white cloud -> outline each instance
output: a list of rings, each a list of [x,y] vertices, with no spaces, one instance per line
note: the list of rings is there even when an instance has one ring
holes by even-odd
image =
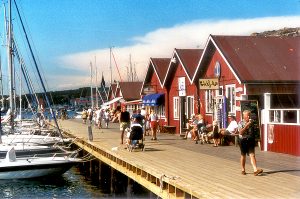
[[[247,19],[224,20],[214,21],[195,21],[183,24],[178,24],[169,28],[161,28],[148,33],[145,35],[132,38],[134,44],[130,46],[112,48],[123,80],[127,80],[126,71],[127,71],[126,66],[129,66],[129,54],[131,54],[133,66],[136,68],[139,80],[143,81],[150,57],[168,57],[172,56],[174,48],[204,48],[206,42],[208,38],[209,34],[218,35],[248,35],[255,32],[280,29],[286,27],[300,27],[300,16],[284,16],[282,17],[271,17]],[[92,60],[93,64],[96,56],[97,61],[98,71],[103,72],[106,81],[110,82],[109,55],[109,49],[98,49],[90,51],[67,55],[60,57],[59,61],[66,67],[84,71],[90,70],[89,64]],[[78,77],[74,78],[64,78],[64,81],[69,84],[60,84],[66,86],[73,85],[88,85],[90,80],[85,77]],[[113,79],[119,80],[118,73],[112,58]]]

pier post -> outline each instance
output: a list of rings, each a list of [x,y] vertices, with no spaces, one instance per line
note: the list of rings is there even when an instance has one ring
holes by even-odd
[[[89,141],[93,141],[93,137],[92,128],[90,124],[88,127],[88,139]]]

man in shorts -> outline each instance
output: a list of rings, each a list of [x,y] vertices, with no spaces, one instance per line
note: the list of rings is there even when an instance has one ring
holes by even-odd
[[[125,106],[123,106],[121,110],[121,112],[119,118],[120,126],[121,136],[121,140],[120,144],[123,144],[124,134],[125,129],[130,127],[130,113],[127,111]]]
[[[245,167],[246,159],[246,154],[250,156],[251,162],[254,172],[254,176],[258,176],[257,175],[262,173],[264,171],[263,170],[259,168],[258,169],[256,165],[255,148],[255,139],[253,123],[251,119],[250,118],[251,111],[250,110],[246,110],[244,111],[243,112],[243,120],[239,122],[238,126],[239,136],[239,143],[240,147],[241,155],[240,161],[242,169],[242,175],[246,175]]]

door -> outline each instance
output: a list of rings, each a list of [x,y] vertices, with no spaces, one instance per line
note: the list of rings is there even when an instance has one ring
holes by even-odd
[[[186,106],[186,97],[182,96],[180,98],[180,127],[179,125],[180,132],[178,133],[183,134],[185,132],[186,124],[186,108],[185,110]]]
[[[214,100],[213,119],[214,120],[218,121],[219,127],[222,128],[226,128],[227,126],[227,117],[226,104],[226,100],[225,96],[215,96],[213,100]]]

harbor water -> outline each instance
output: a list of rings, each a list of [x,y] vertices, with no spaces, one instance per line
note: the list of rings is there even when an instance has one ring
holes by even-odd
[[[0,198],[23,199],[33,198],[44,199],[62,199],[69,198],[76,199],[109,198],[156,198],[155,196],[142,186],[122,175],[117,178],[122,180],[118,180],[112,184],[105,178],[99,180],[87,177],[78,165],[61,176],[56,176],[44,178],[15,180],[0,180]]]
[[[143,187],[126,176],[112,169],[107,165],[103,165],[101,174],[90,174],[85,166],[87,164],[83,163],[72,168],[61,176],[55,176],[42,178],[32,179],[8,180],[0,180],[0,198],[19,199],[27,199],[31,198],[46,199],[63,199],[67,198],[78,199],[107,198],[156,198],[156,196],[145,188]],[[32,118],[32,112],[25,112],[21,114],[23,119]],[[69,118],[73,118],[76,114],[75,110],[67,112]],[[45,115],[49,120],[51,117],[50,112],[46,112]]]

